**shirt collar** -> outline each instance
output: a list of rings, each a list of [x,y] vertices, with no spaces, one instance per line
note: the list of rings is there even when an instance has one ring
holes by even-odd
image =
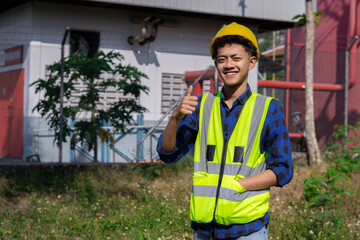
[[[244,105],[246,102],[250,97],[252,93],[249,84],[247,84],[247,88],[245,92],[242,94],[234,101],[233,106],[239,104]],[[221,102],[225,103],[224,91],[222,87],[221,94]]]

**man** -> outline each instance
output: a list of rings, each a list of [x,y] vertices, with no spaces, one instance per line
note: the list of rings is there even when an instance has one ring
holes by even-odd
[[[219,93],[207,94],[197,97],[191,95],[193,87],[189,87],[186,95],[174,111],[162,136],[160,137],[157,150],[162,161],[171,164],[176,162],[182,157],[194,146],[194,164],[193,187],[191,197],[190,213],[194,232],[194,239],[268,239],[268,226],[270,218],[268,210],[269,191],[272,186],[282,187],[292,179],[293,173],[288,132],[280,105],[277,100],[252,92],[248,84],[248,73],[255,65],[260,55],[255,35],[245,26],[236,23],[232,23],[223,27],[212,40],[210,46],[210,51],[224,86]]]

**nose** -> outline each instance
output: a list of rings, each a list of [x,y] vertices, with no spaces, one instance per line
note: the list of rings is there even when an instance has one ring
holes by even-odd
[[[228,59],[227,60],[225,66],[225,68],[233,68],[234,66],[234,61],[230,58]]]

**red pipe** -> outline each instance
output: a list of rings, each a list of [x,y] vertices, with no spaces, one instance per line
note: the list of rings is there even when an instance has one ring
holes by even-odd
[[[286,82],[280,81],[262,80],[258,80],[258,86],[261,87],[270,87],[292,89],[297,89],[304,90],[305,88],[305,83],[303,82]],[[344,90],[344,86],[339,84],[327,84],[319,83],[315,83],[313,84],[314,90],[325,91],[342,91]]]
[[[306,45],[303,43],[292,43],[293,46],[298,46],[302,47]]]
[[[210,92],[213,93],[215,92],[214,86],[215,84],[214,77],[210,78]]]
[[[292,89],[297,89],[304,90],[305,88],[305,82],[291,82],[263,80],[258,80],[258,86],[261,87],[268,87]],[[342,91],[344,90],[344,86],[340,84],[329,84],[319,83],[315,83],[313,84],[314,90],[325,91]],[[188,72],[185,72],[184,76],[185,82],[190,83],[195,81],[203,72],[204,71],[192,71]],[[214,77],[215,72],[212,68],[204,75],[200,81],[204,80],[208,80]]]
[[[186,83],[191,83],[195,81],[204,71],[202,70],[198,71],[189,71],[184,73],[184,78]],[[207,71],[207,73],[199,80],[201,81],[206,80],[210,80],[208,79],[214,78],[215,72],[214,68]]]
[[[204,82],[200,81],[194,86],[194,95],[197,96],[201,95],[203,92],[203,83]]]
[[[300,133],[289,133],[289,138],[292,139],[300,139],[304,137],[303,133],[299,132]]]

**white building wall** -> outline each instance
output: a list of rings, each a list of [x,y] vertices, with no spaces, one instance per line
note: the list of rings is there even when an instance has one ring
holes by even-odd
[[[155,121],[161,117],[161,93],[162,73],[182,74],[186,71],[201,70],[213,64],[209,51],[210,40],[224,23],[212,20],[198,19],[179,17],[163,16],[179,23],[178,27],[171,27],[159,26],[156,40],[152,43],[141,46],[139,44],[129,45],[126,39],[130,36],[137,36],[140,32],[140,24],[131,23],[130,18],[142,16],[135,12],[70,5],[55,4],[39,2],[33,2],[21,6],[2,14],[0,20],[0,31],[5,34],[0,34],[0,45],[2,49],[16,45],[24,45],[24,62],[21,67],[15,65],[0,69],[1,72],[13,68],[25,67],[24,98],[24,142],[23,157],[40,152],[41,161],[57,161],[58,156],[57,147],[52,144],[53,138],[50,132],[46,132],[47,126],[45,120],[41,118],[37,112],[32,112],[33,108],[42,97],[42,94],[35,94],[35,88],[29,85],[40,78],[44,79],[46,66],[60,60],[61,43],[66,27],[76,30],[100,31],[100,49],[107,51],[118,50],[125,56],[125,63],[129,63],[137,67],[148,76],[148,80],[144,79],[143,83],[150,88],[148,95],[142,94],[140,98],[140,103],[149,110],[144,116],[145,121],[151,122]],[[250,75],[250,82],[254,90],[257,90],[256,69]],[[64,162],[69,162],[69,144],[64,144]],[[67,40],[65,56],[69,55],[69,45]],[[134,152],[134,144],[131,144],[132,148],[128,152]],[[44,135],[41,139],[38,135]]]
[[[35,34],[33,39],[41,41],[39,42],[33,40],[31,44],[31,56],[33,56],[30,69],[30,83],[45,76],[45,65],[50,64],[60,59],[60,43],[67,25],[72,29],[96,31],[100,31],[100,48],[106,51],[117,49],[125,56],[125,62],[136,66],[149,76],[149,80],[144,79],[143,83],[150,88],[149,95],[143,94],[139,100],[149,111],[145,115],[145,120],[156,120],[161,117],[161,77],[163,72],[181,74],[187,71],[204,69],[213,63],[209,51],[209,42],[223,24],[222,22],[184,18],[175,18],[179,25],[175,28],[159,26],[156,40],[152,43],[141,46],[139,44],[129,45],[126,39],[130,36],[137,36],[140,32],[140,24],[130,23],[131,16],[139,16],[135,13],[108,9],[100,9],[88,7],[52,4],[35,2],[33,12],[33,29],[40,34]],[[29,108],[33,108],[40,97],[33,96]],[[29,89],[30,93],[34,91]]]

